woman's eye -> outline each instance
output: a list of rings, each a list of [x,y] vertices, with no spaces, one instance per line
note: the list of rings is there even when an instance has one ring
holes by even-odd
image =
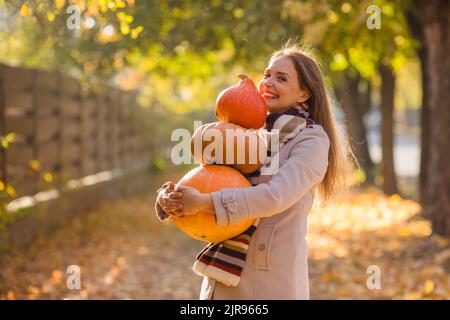
[[[283,77],[278,77],[278,79],[282,81],[286,81],[287,80]]]

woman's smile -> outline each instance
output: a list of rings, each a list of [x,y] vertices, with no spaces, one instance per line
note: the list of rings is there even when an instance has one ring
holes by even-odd
[[[272,99],[278,99],[278,95],[277,95],[274,93],[268,91],[264,91],[263,93],[263,97],[266,101],[266,102]]]

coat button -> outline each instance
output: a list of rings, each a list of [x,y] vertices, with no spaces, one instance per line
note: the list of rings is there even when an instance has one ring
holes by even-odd
[[[258,246],[258,250],[260,251],[264,251],[266,248],[265,244],[264,243],[260,243]]]

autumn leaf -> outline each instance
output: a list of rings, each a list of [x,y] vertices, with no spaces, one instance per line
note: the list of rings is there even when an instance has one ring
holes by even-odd
[[[31,16],[32,14],[32,9],[25,4],[23,4],[20,9],[19,14],[20,12],[20,16],[26,17],[27,16]]]

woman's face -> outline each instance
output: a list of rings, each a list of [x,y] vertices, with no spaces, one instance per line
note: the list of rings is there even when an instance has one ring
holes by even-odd
[[[265,71],[264,76],[259,83],[258,87],[260,92],[268,105],[269,112],[283,112],[298,104],[298,103],[306,101],[309,97],[309,93],[300,88],[298,81],[297,74],[294,64],[289,57],[280,57],[271,61]]]

